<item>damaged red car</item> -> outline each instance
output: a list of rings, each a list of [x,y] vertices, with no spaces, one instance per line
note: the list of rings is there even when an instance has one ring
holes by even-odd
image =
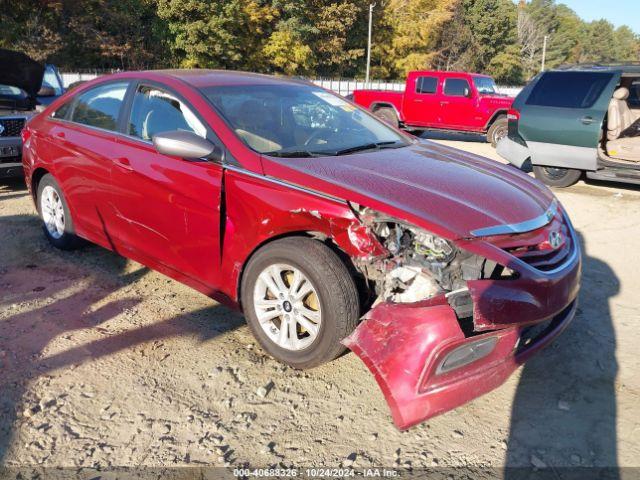
[[[451,148],[414,138],[390,127],[345,99],[305,82],[243,73],[198,70],[121,73],[86,83],[61,98],[31,121],[23,131],[25,175],[49,241],[58,248],[73,249],[88,240],[142,263],[242,311],[261,346],[276,359],[297,368],[309,368],[334,359],[348,347],[365,362],[382,388],[397,426],[403,429],[464,403],[500,385],[524,361],[560,334],[574,317],[581,272],[580,246],[567,214],[547,188],[513,168]]]

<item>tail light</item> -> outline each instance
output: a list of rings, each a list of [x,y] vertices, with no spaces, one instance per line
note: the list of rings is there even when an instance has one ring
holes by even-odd
[[[519,131],[520,112],[516,109],[511,108],[507,113],[508,127],[508,138],[516,142],[526,146],[524,139],[520,136]]]
[[[24,145],[27,143],[31,135],[31,131],[28,126],[25,126],[21,131],[20,136],[21,134],[22,144]]]

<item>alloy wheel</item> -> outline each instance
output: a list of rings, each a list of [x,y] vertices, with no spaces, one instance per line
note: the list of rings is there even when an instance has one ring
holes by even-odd
[[[65,217],[63,204],[59,194],[54,187],[48,185],[42,190],[41,199],[41,207],[42,217],[47,231],[53,238],[58,239],[62,237],[65,231]]]
[[[307,348],[317,339],[321,327],[322,317],[321,308],[318,294],[314,286],[304,273],[297,268],[286,264],[272,264],[263,270],[259,275],[255,284],[253,300],[255,312],[260,325],[271,341],[283,349],[295,351]]]

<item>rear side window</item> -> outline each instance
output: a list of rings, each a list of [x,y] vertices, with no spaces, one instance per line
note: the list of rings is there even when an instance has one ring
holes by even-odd
[[[635,80],[632,84],[629,89],[630,93],[628,100],[629,105],[636,108],[640,108],[640,80]]]
[[[416,84],[416,92],[422,94],[432,94],[436,93],[437,89],[438,79],[435,77],[418,77]]]
[[[567,108],[591,108],[594,104],[614,75],[610,73],[588,72],[549,72],[544,74],[534,87],[526,103],[528,105]]]
[[[81,124],[108,130],[116,131],[117,129],[119,115],[128,85],[129,84],[125,82],[97,86],[81,94],[78,98],[72,114],[71,121]]]
[[[469,82],[465,79],[460,79],[450,78],[445,80],[444,91],[445,95],[454,96],[466,96],[470,91],[470,87]]]

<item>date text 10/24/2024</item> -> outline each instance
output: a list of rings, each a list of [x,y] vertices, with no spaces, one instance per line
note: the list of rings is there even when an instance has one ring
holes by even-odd
[[[318,478],[334,477],[338,478],[351,477],[368,477],[393,478],[399,476],[399,472],[395,469],[379,468],[365,468],[361,469],[341,468],[298,468],[252,469],[248,468],[242,469],[233,469],[233,475],[238,478],[261,477],[267,478],[272,477],[287,477]]]

